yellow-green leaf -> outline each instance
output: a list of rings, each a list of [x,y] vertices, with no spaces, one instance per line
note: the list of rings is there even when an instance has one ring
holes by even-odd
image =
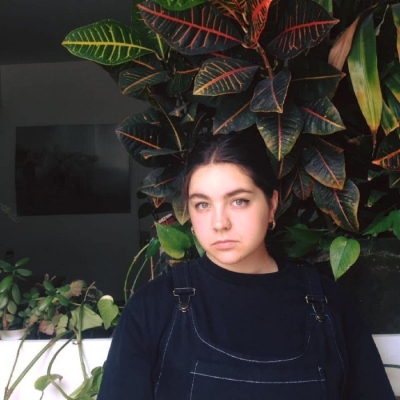
[[[104,20],[71,31],[66,37],[62,43],[73,55],[106,65],[118,65],[132,60],[145,54],[154,52],[154,50],[145,46],[137,33],[130,28],[116,21],[110,20]]]
[[[381,123],[382,127],[382,128],[386,135],[387,135],[399,126],[399,122],[394,114],[384,101],[383,100],[382,119]]]
[[[397,51],[399,59],[400,62],[400,4],[396,4],[391,6],[392,10],[393,17],[394,23],[396,27],[397,31]]]
[[[330,261],[335,280],[339,278],[356,262],[360,254],[360,245],[358,241],[354,239],[350,239],[343,236],[341,236],[334,239],[330,247]]]
[[[184,233],[175,228],[171,227],[170,225],[166,226],[158,223],[155,223],[156,228],[158,237],[160,241],[162,247],[167,254],[172,257],[176,259],[181,259],[185,255],[185,251],[191,247],[191,242],[188,236]]]
[[[359,105],[363,115],[373,135],[375,136],[380,125],[383,104],[377,65],[377,57],[375,32],[372,17],[372,12],[359,26],[353,41],[353,44],[348,57],[348,64],[350,76],[354,91]]]
[[[62,380],[63,376],[62,376],[58,374],[50,374],[50,376],[46,375],[40,377],[35,381],[34,385],[35,389],[40,391],[44,391],[51,382],[57,380]]]

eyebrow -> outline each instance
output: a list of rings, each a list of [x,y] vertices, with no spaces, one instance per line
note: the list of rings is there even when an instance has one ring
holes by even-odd
[[[251,194],[254,192],[251,190],[240,188],[235,190],[234,190],[225,194],[224,197],[226,199],[237,195],[246,193]],[[210,197],[202,193],[194,193],[189,196],[189,200],[191,200],[194,198],[207,199],[211,198]]]

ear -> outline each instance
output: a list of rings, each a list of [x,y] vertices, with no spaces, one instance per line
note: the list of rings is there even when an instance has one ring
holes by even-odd
[[[272,196],[269,200],[270,212],[270,222],[274,221],[275,217],[275,214],[278,207],[279,198],[277,190],[274,190]]]

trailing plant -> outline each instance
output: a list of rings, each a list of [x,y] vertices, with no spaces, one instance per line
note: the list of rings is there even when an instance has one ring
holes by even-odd
[[[162,0],[141,2],[134,0],[131,27],[112,20],[105,20],[74,30],[67,35],[62,44],[74,55],[100,64],[119,85],[122,94],[149,102],[149,108],[122,121],[116,128],[117,137],[134,160],[151,169],[138,190],[148,196],[157,207],[171,199],[178,223],[167,228],[157,225],[158,239],[165,251],[174,258],[184,258],[194,239],[187,229],[187,219],[179,200],[187,155],[201,138],[216,134],[227,134],[255,125],[264,139],[270,160],[280,183],[279,192],[280,199],[278,230],[272,239],[282,244],[291,257],[304,257],[319,250],[329,251],[335,277],[342,275],[357,258],[359,250],[357,237],[394,233],[399,239],[400,205],[400,64],[400,6],[396,0],[237,0],[188,0],[184,1]]]
[[[50,384],[56,387],[65,399],[83,399],[91,398],[99,392],[103,368],[99,367],[92,370],[90,375],[86,369],[82,344],[83,332],[104,326],[106,330],[116,325],[121,312],[111,296],[105,295],[93,285],[87,286],[83,280],[72,281],[69,285],[55,286],[54,280],[46,276],[42,284],[37,284],[28,291],[21,293],[16,281],[32,275],[32,271],[20,268],[28,263],[29,259],[25,258],[17,262],[14,266],[4,261],[0,261],[0,267],[8,274],[0,282],[0,299],[7,309],[3,314],[3,319],[9,324],[13,323],[17,313],[23,324],[28,330],[20,344],[8,382],[4,392],[4,400],[10,399],[15,389],[37,361],[60,339],[68,339],[49,361],[46,374],[36,380],[35,385],[36,389],[43,392]],[[73,340],[77,343],[83,378],[83,383],[70,395],[66,394],[59,383],[63,376],[52,372],[52,366],[59,353]],[[14,371],[26,338],[35,336],[34,331],[49,338],[40,351],[13,381]]]

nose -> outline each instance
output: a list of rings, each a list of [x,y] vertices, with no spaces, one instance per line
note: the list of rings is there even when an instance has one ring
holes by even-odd
[[[219,231],[228,230],[231,228],[231,222],[229,216],[223,208],[219,208],[215,207],[214,210],[212,222],[212,227],[215,231]]]

